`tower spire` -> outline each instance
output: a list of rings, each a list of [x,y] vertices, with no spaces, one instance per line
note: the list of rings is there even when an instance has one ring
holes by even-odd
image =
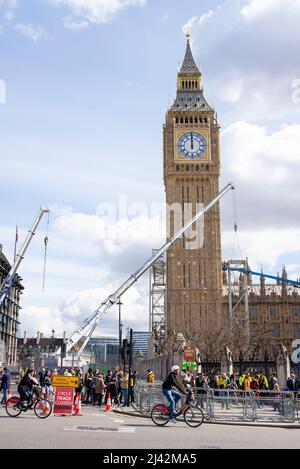
[[[178,76],[186,76],[201,77],[201,73],[194,59],[190,43],[190,34],[189,29],[187,29],[186,34],[186,51],[183,63],[182,63]]]

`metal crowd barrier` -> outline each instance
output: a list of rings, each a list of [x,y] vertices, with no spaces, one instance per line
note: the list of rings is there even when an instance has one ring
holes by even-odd
[[[300,422],[300,393],[295,393],[287,391],[245,391],[237,389],[212,389],[196,388],[194,396],[195,404],[199,405],[203,411],[207,421],[257,422],[271,422],[276,423],[280,422],[291,423]],[[154,405],[161,402],[168,403],[162,392],[162,388],[160,383],[152,383],[154,384],[136,385],[134,389],[135,400],[134,409],[142,414],[150,414]]]

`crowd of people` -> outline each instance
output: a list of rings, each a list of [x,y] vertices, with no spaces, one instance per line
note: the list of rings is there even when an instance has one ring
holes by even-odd
[[[135,371],[129,375],[129,370],[120,370],[117,368],[110,370],[105,374],[97,369],[94,371],[90,368],[84,375],[81,380],[83,403],[87,405],[98,405],[100,408],[102,404],[107,404],[108,396],[109,395],[113,404],[121,406],[127,406],[129,402],[134,402],[134,387],[137,381],[137,372]]]
[[[286,386],[281,389],[279,385],[277,376],[274,372],[269,379],[262,373],[248,371],[239,375],[227,373],[223,373],[218,375],[208,376],[204,373],[197,373],[195,376],[190,370],[186,370],[181,373],[181,378],[183,383],[188,383],[194,388],[196,397],[199,405],[204,408],[206,397],[209,390],[214,390],[214,397],[218,397],[222,407],[228,409],[231,404],[238,404],[240,400],[254,395],[257,406],[259,408],[272,401],[273,409],[282,412],[282,391],[288,392],[292,396],[300,396],[300,380],[293,374],[287,379]]]
[[[78,388],[75,389],[75,397],[78,392],[81,394],[82,403],[86,405],[96,405],[100,407],[104,404],[107,404],[109,394],[113,405],[127,406],[129,402],[134,402],[134,386],[137,381],[137,372],[135,371],[129,376],[129,370],[122,371],[117,368],[113,370],[109,370],[105,373],[97,369],[93,371],[90,367],[84,374],[80,369],[71,368],[63,370],[63,376],[77,377],[79,382]],[[59,374],[57,369],[53,370],[42,368],[37,372],[33,369],[19,370],[18,390],[22,388],[22,395],[25,382],[35,383],[39,388],[40,396],[51,399],[53,394],[53,388],[52,383],[53,377]],[[0,375],[1,382],[0,389],[3,393],[1,404],[5,406],[8,396],[8,391],[11,386],[11,375],[8,369],[5,367]]]

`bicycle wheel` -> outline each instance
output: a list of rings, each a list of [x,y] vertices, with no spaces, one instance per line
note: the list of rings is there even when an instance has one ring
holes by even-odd
[[[52,411],[52,406],[50,402],[48,400],[44,399],[38,399],[34,405],[34,409],[35,415],[39,418],[44,419],[50,416]]]
[[[169,411],[168,407],[163,404],[159,404],[154,406],[151,412],[151,418],[154,423],[159,426],[163,426],[167,424],[169,421]]]
[[[194,428],[198,427],[202,424],[204,420],[204,416],[203,412],[200,407],[196,406],[189,406],[184,413],[184,419],[187,425]]]
[[[11,417],[18,417],[22,411],[22,410],[20,407],[20,398],[18,397],[11,397],[11,398],[7,400],[5,409],[6,409],[7,414]]]

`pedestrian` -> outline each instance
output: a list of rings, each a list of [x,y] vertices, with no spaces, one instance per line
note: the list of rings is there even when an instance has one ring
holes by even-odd
[[[130,392],[131,390],[130,402],[133,403],[135,402],[135,397],[134,390],[135,386],[137,383],[137,372],[135,369],[131,375],[130,382]]]
[[[273,396],[274,398],[273,403],[274,411],[278,411],[281,415],[282,413],[282,405],[281,398],[282,396],[280,392],[280,388],[278,383],[275,383],[273,389]]]
[[[228,390],[229,384],[229,380],[227,377],[226,373],[222,373],[222,374],[218,379],[217,383],[220,390],[219,393],[220,398],[221,396],[221,405],[223,410],[224,408],[225,406],[228,411],[229,407],[229,394],[227,388]]]
[[[117,377],[115,376],[111,378],[111,379],[107,386],[106,401],[107,404],[108,393],[109,393],[111,398],[111,402],[115,404],[119,404],[118,394],[117,383]]]
[[[52,377],[57,376],[58,376],[58,372],[56,368],[55,368],[52,373]]]
[[[44,379],[45,377],[45,368],[41,368],[39,372],[38,373],[38,377],[39,383],[42,389],[43,388],[45,387]]]
[[[103,377],[103,374],[99,372],[98,373],[96,376],[95,383],[95,398],[97,401],[98,406],[101,407],[104,395],[105,395],[105,391],[106,387]]]
[[[93,402],[93,397],[94,391],[93,393],[94,388],[93,377],[92,373],[93,373],[91,368],[90,367],[85,375],[84,382],[86,389],[86,393],[87,391],[86,397],[85,404],[92,404]]]
[[[75,404],[77,394],[80,394],[80,400],[82,400],[81,397],[82,392],[83,388],[83,383],[82,374],[80,369],[77,369],[75,372],[75,374],[78,379],[78,386],[79,387],[75,388],[74,398],[74,402]]]
[[[255,401],[258,408],[260,408],[262,407],[260,401],[260,394],[259,389],[260,391],[259,382],[259,376],[256,374],[250,384],[250,388],[255,394]]]
[[[105,378],[105,381],[106,385],[109,384],[112,378],[112,371],[110,370],[109,369]]]
[[[52,392],[52,382],[50,370],[46,370],[44,378],[45,394],[45,398],[48,399],[49,399],[50,395]]]
[[[155,381],[155,375],[153,371],[149,369],[147,372],[147,380],[146,380],[148,384],[153,384]]]
[[[245,378],[243,382],[243,389],[245,392],[245,397],[250,397],[251,393],[250,394],[251,386],[251,379],[250,372],[247,372]]]
[[[275,384],[278,384],[278,380],[275,373],[272,373],[272,375],[269,381],[269,388],[271,391],[274,390],[275,386]]]
[[[123,396],[123,401],[124,401],[122,406],[125,407],[128,403],[128,397],[129,379],[129,374],[127,370],[125,370],[124,374],[120,382],[121,387]]]
[[[2,405],[6,405],[7,399],[7,393],[11,386],[11,376],[10,372],[7,367],[4,367],[3,369],[3,373],[1,379],[0,392],[3,391],[3,397],[1,403]]]
[[[202,409],[204,409],[204,404],[206,400],[208,385],[208,380],[206,376],[202,373],[198,373],[196,379],[195,383],[196,385],[196,395],[198,406],[199,404]]]
[[[288,377],[287,382],[287,387],[289,391],[291,391],[295,392],[296,390],[296,376],[293,374],[292,373],[290,377]]]

